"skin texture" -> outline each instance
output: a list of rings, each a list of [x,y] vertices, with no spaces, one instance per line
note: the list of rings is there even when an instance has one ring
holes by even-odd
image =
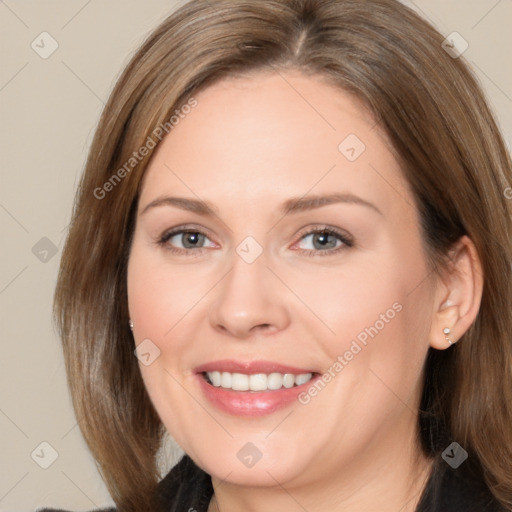
[[[423,364],[429,347],[448,349],[442,329],[450,326],[452,341],[457,341],[477,314],[481,283],[471,242],[464,238],[453,255],[460,271],[440,279],[428,268],[414,198],[380,128],[356,99],[319,79],[288,71],[224,80],[195,95],[199,105],[162,141],[148,168],[143,182],[128,269],[128,297],[136,345],[149,338],[161,354],[150,366],[141,365],[142,376],[150,396],[169,433],[195,462],[211,474],[220,511],[278,511],[414,511],[431,464],[420,452],[416,427]],[[388,320],[357,354],[307,405],[295,402],[284,409],[258,418],[235,417],[214,407],[202,394],[193,368],[220,359],[272,361],[324,373],[366,328],[382,325],[382,313]],[[378,210],[356,203],[338,203],[284,215],[279,210],[283,202],[293,197],[335,193],[354,195],[374,205]],[[166,205],[145,209],[152,201],[167,195],[209,201],[217,210],[213,217]],[[334,227],[354,240],[352,248],[337,240],[334,249],[322,248],[311,233],[312,228]],[[186,225],[207,235],[195,248],[185,249],[188,238],[177,235],[163,245],[157,244],[164,231]],[[350,134],[355,134],[367,148],[352,162],[337,147]],[[235,250],[248,235],[264,250],[253,263],[247,263]],[[236,454],[249,441],[263,454],[258,463],[248,469]],[[391,320],[385,313],[394,306],[400,309]]]

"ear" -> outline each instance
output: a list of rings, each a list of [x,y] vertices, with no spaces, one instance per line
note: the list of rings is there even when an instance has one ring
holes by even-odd
[[[441,350],[451,347],[451,343],[457,342],[473,323],[478,313],[481,301],[484,280],[481,263],[474,245],[469,237],[463,235],[449,251],[447,267],[441,273],[437,280],[430,336],[430,347]]]

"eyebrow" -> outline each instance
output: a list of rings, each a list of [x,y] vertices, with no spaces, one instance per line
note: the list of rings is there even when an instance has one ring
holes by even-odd
[[[372,203],[352,194],[346,193],[342,194],[316,195],[311,195],[287,199],[282,205],[280,211],[284,215],[306,211],[337,203],[354,204],[366,207],[381,215],[383,215],[380,209]],[[172,206],[204,216],[218,216],[219,210],[208,202],[196,199],[181,197],[164,196],[156,199],[149,203],[142,211],[140,215],[144,214],[149,210],[157,207],[166,206]]]

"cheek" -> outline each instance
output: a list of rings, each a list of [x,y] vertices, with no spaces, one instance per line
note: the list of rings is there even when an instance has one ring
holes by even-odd
[[[380,435],[374,431],[375,425],[390,425],[408,411],[416,411],[421,387],[422,368],[428,348],[429,307],[431,294],[427,283],[418,285],[425,276],[425,269],[421,263],[403,265],[397,261],[397,265],[368,266],[358,279],[346,276],[341,280],[346,288],[338,291],[331,290],[328,294],[318,295],[318,305],[324,305],[323,316],[335,332],[334,336],[319,336],[328,357],[325,372],[334,375],[316,404],[330,410],[340,429],[353,446],[359,446],[362,441],[376,438]]]
[[[183,268],[176,266],[170,268],[168,263],[155,251],[148,250],[134,243],[128,266],[128,302],[130,314],[135,326],[134,332],[136,339],[147,337],[157,340],[163,340],[185,318],[188,312],[198,303],[208,290],[208,276],[204,268],[192,271],[184,265]]]
[[[417,387],[428,348],[428,335],[431,321],[433,292],[428,278],[429,272],[419,240],[411,237],[400,243],[389,244],[377,256],[370,254],[346,265],[348,270],[341,269],[337,271],[328,270],[312,279],[301,278],[304,283],[301,292],[317,315],[331,330],[330,335],[316,319],[316,324],[324,335],[316,337],[322,343],[331,365],[343,358],[342,370],[346,379],[350,377],[352,388],[366,395],[370,404],[374,397],[386,392],[384,382],[393,390],[400,390],[406,400]],[[323,288],[318,284],[323,282],[328,283]]]
[[[129,312],[134,325],[133,331],[134,343],[138,347],[138,352],[151,354],[150,364],[145,365],[144,360],[140,359],[139,365],[146,388],[159,414],[167,408],[164,406],[166,395],[171,394],[174,398],[176,391],[172,386],[173,381],[167,372],[177,375],[177,367],[169,364],[171,359],[175,362],[181,360],[180,349],[173,341],[172,348],[168,341],[171,337],[175,327],[185,315],[190,287],[186,287],[180,276],[164,270],[161,264],[154,255],[154,251],[149,251],[135,238],[128,264],[127,283]]]
[[[189,336],[177,336],[187,324],[187,313],[198,301],[207,288],[201,292],[198,280],[190,281],[190,275],[177,268],[169,269],[154,250],[149,250],[135,238],[128,265],[127,283],[129,312],[134,324],[133,335],[137,346],[151,341],[149,352],[154,359],[147,366],[141,361],[139,365],[144,384],[152,402],[166,427],[177,440],[187,440],[187,434],[194,428],[190,420],[201,416],[202,410],[194,410],[197,402],[187,400],[183,388],[183,379],[187,377],[187,349]],[[202,279],[200,274],[197,279]]]
[[[326,334],[325,338],[333,341],[335,349],[340,347],[336,344],[341,340],[356,339],[363,341],[377,336],[382,337],[385,332],[392,333],[389,343],[401,343],[407,336],[407,330],[415,331],[428,324],[431,295],[425,277],[429,274],[419,254],[406,258],[400,258],[391,252],[386,258],[359,258],[344,265],[323,269],[314,273],[302,272],[300,276],[288,280],[292,287],[308,306],[312,314],[307,316],[317,327],[319,333]],[[396,336],[398,331],[403,331],[402,335]]]
[[[138,259],[135,255],[132,261],[134,270],[128,274],[128,292],[129,308],[135,327],[135,333],[141,334],[145,336],[152,336],[158,339],[165,331],[171,327],[172,316],[178,303],[176,295],[173,291],[173,286],[180,286],[177,282],[172,283],[170,279],[153,266],[145,265],[142,258]]]

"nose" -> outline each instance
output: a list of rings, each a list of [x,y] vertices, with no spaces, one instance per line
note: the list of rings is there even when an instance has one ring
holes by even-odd
[[[286,304],[286,291],[284,286],[266,266],[266,259],[263,254],[252,263],[248,263],[235,253],[233,257],[231,269],[218,285],[209,312],[210,325],[216,330],[237,339],[247,339],[256,334],[274,333],[286,328],[291,320]]]

